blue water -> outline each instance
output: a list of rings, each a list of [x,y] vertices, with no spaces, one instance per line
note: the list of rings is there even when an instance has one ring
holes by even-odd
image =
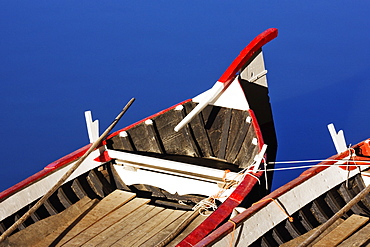
[[[88,141],[83,111],[93,110],[93,117],[100,119],[103,130],[132,96],[138,99],[116,128],[121,128],[138,120],[186,99],[190,98],[211,87],[243,47],[256,35],[268,28],[275,27],[279,29],[279,37],[264,48],[272,104],[279,144],[278,160],[301,160],[326,158],[336,153],[325,125],[335,122],[337,129],[343,129],[348,142],[354,144],[370,137],[369,128],[370,119],[367,106],[370,81],[368,74],[370,68],[369,57],[369,3],[352,2],[339,4],[335,1],[311,1],[306,3],[278,2],[214,1],[210,2],[146,1],[51,1],[2,1],[0,7],[0,51],[1,157],[0,192],[38,171],[51,162],[85,145]],[[280,186],[299,174],[302,170],[276,173],[274,187]]]

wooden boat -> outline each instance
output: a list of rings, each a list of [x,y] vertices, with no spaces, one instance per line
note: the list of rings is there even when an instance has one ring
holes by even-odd
[[[90,144],[48,165],[41,171],[10,188],[0,193],[0,216],[1,246],[91,246],[95,245],[138,246],[170,245],[190,246],[205,237],[230,215],[234,208],[243,203],[255,201],[266,193],[265,185],[257,186],[258,179],[264,180],[263,171],[257,171],[264,159],[274,161],[276,150],[276,140],[268,94],[262,51],[262,46],[277,36],[277,29],[272,28],[258,35],[239,55],[211,89],[192,99],[187,100],[114,133],[99,142],[106,136],[99,137],[98,122],[93,120],[90,112],[85,113],[90,140]],[[124,111],[114,120],[115,125]],[[58,180],[62,186],[54,185]],[[268,173],[267,182],[272,180]]]
[[[339,153],[305,171],[297,178],[272,192],[222,225],[194,246],[292,246],[369,246],[370,240],[370,198],[369,194],[370,138],[348,149],[344,146],[338,149],[338,143],[334,140]],[[333,134],[343,136],[343,132]]]

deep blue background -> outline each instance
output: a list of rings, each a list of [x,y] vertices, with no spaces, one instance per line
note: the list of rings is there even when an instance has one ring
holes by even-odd
[[[92,110],[94,119],[98,118],[101,122],[101,129],[105,129],[132,96],[138,99],[116,128],[121,128],[138,120],[198,94],[212,86],[242,49],[257,35],[271,26],[279,29],[279,37],[264,47],[271,101],[279,143],[278,160],[323,159],[335,153],[326,125],[333,121],[338,129],[344,129],[348,143],[354,144],[370,137],[370,122],[368,102],[370,87],[370,34],[369,1],[313,1],[305,2],[283,1],[0,1],[0,51],[1,159],[0,192],[35,173],[51,162],[87,144],[88,140],[84,119],[84,110]],[[274,182],[274,187],[284,184],[303,171],[278,172]]]

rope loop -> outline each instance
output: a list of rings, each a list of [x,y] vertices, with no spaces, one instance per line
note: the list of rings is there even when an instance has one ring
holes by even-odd
[[[231,238],[230,245],[228,246],[232,247],[233,245],[234,240],[235,236],[236,224],[233,220],[230,219],[227,221],[233,224],[233,229],[231,233]]]
[[[275,202],[275,203],[283,213],[287,216],[289,221],[292,222],[294,221],[294,218],[288,214],[288,213],[285,209],[280,203],[279,201],[273,198],[266,198],[268,199],[261,200],[257,202],[252,204],[252,206],[259,203],[267,201],[271,201]]]

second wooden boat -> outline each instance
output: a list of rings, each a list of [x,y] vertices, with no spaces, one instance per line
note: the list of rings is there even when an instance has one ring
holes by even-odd
[[[342,145],[333,138],[339,153],[303,172],[299,177],[277,189],[225,223],[194,246],[281,246],[285,247],[308,246],[369,246],[370,226],[370,183],[369,179],[370,155],[370,139],[366,140],[347,149],[346,145]],[[334,133],[334,136],[343,136],[343,132]]]

